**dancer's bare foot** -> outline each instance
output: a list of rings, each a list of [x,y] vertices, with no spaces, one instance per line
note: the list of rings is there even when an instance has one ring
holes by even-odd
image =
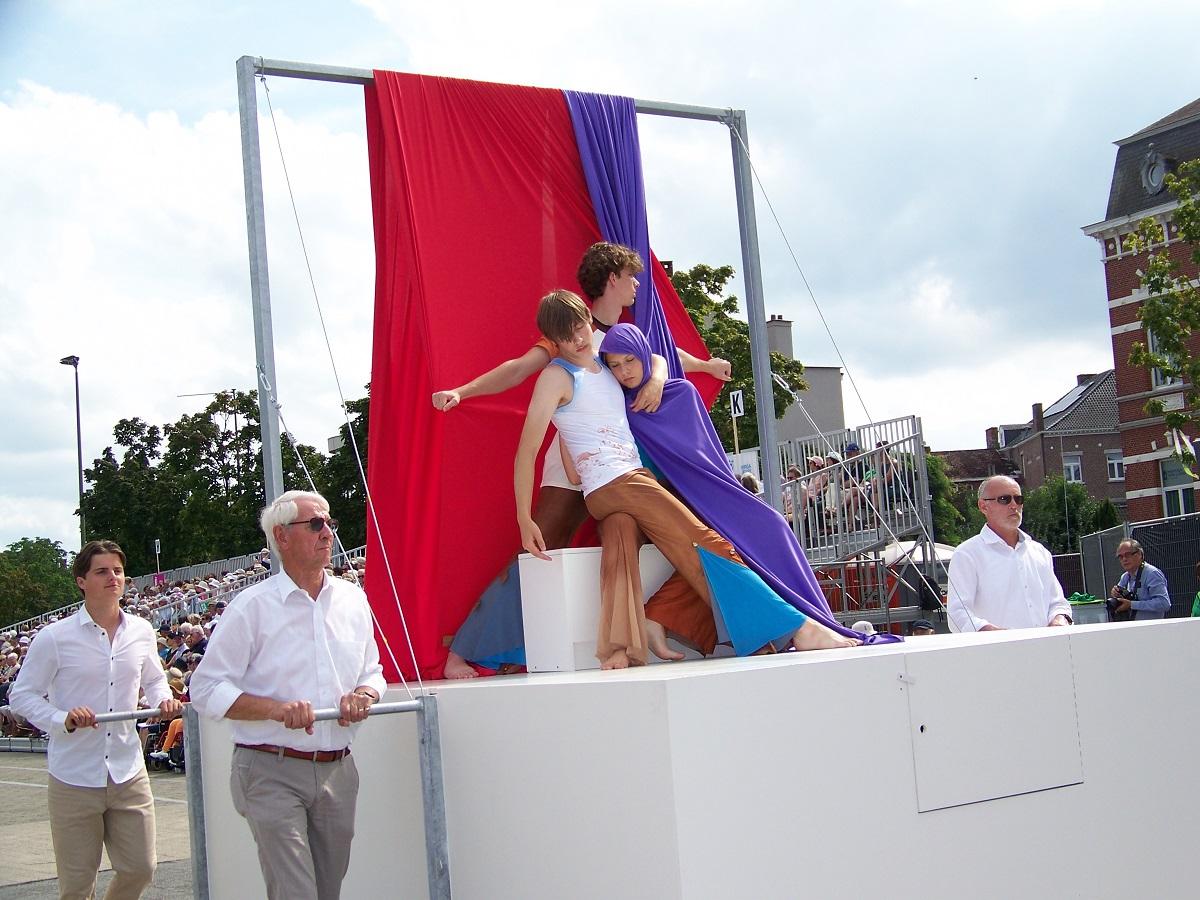
[[[685,658],[685,654],[671,649],[668,645],[664,626],[657,622],[647,619],[646,624],[647,640],[650,650],[660,659],[672,661],[678,661]]]
[[[812,650],[843,648],[861,645],[861,640],[843,637],[830,629],[810,618],[805,623],[793,636],[793,641],[796,651]]]
[[[602,661],[601,666],[601,670],[611,670],[628,668],[631,662],[624,647],[613,652],[607,659]]]
[[[444,678],[449,679],[466,679],[479,677],[477,671],[461,656],[451,651],[448,655],[444,670]]]

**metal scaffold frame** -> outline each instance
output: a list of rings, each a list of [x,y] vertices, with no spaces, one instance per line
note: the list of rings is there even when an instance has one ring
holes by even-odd
[[[372,70],[319,65],[242,56],[237,63],[237,71],[257,373],[268,384],[276,388],[261,160],[255,76],[264,75],[358,85],[372,84],[374,77]],[[730,128],[739,230],[744,274],[760,446],[776,446],[776,422],[766,329],[766,319],[750,163],[746,148],[749,142],[745,111],[635,99],[636,111],[643,114],[717,122]],[[259,395],[266,502],[281,494],[283,482],[279,424],[266,391],[260,388]],[[780,465],[774,454],[762,454],[765,499],[777,509],[782,508]]]

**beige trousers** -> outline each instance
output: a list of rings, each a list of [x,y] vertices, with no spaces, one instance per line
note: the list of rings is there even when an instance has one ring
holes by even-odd
[[[151,883],[156,868],[154,807],[147,773],[143,772],[121,785],[110,780],[106,787],[95,788],[70,785],[50,776],[48,788],[48,806],[61,900],[90,900],[94,895],[96,879],[101,860],[101,847],[106,848],[115,874],[105,894],[105,900],[137,900]]]

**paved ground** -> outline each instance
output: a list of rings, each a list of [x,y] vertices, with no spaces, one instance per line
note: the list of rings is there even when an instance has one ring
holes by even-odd
[[[47,770],[45,753],[0,752],[0,900],[57,897],[57,884],[46,805]],[[153,887],[144,895],[147,900],[181,900],[192,897],[192,885],[186,784],[184,776],[167,772],[150,772],[151,784],[156,803],[158,869]],[[106,853],[102,860],[98,891],[101,896],[111,874]]]

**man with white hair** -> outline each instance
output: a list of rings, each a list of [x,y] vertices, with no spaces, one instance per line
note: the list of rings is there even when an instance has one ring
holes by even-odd
[[[1051,553],[1021,529],[1024,499],[1020,485],[1008,476],[995,476],[983,481],[978,492],[978,507],[985,517],[986,523],[979,534],[956,547],[949,566],[948,613],[956,629],[965,632],[1066,625],[1071,624],[1070,606],[1054,573]]]
[[[367,596],[356,585],[326,576],[337,522],[329,516],[328,502],[319,494],[290,490],[263,509],[260,521],[273,557],[282,561],[281,572],[242,591],[227,609],[190,684],[191,701],[203,715],[233,720],[234,749],[231,784],[234,806],[248,822],[256,843],[269,898],[337,898],[349,863],[359,777],[349,750],[357,722],[361,722],[385,689]],[[315,721],[313,707],[338,707],[338,721]]]

